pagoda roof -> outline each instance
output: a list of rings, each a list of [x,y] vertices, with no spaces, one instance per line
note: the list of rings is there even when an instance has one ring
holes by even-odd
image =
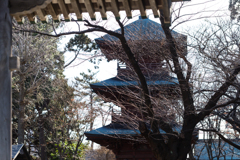
[[[138,81],[129,80],[124,78],[125,77],[114,77],[97,83],[90,84],[91,88],[98,88],[115,87],[129,87],[139,85]],[[150,86],[157,85],[171,85],[173,86],[178,85],[178,79],[173,77],[168,77],[168,78],[151,80],[147,80],[147,84]]]
[[[85,134],[88,138],[93,137],[103,136],[114,137],[119,136],[117,137],[132,136],[138,136],[140,135],[140,131],[137,129],[130,129],[128,125],[123,123],[118,122],[120,123],[110,123],[110,124],[94,130],[87,132],[85,132]],[[174,131],[180,133],[182,128],[181,126],[175,125],[174,124],[173,129]],[[165,134],[166,132],[161,129],[159,129],[160,133],[161,133]]]
[[[146,19],[142,19],[140,16],[139,19],[125,26],[124,27],[124,35],[127,41],[130,40],[154,40],[156,41],[161,40],[166,37],[165,36],[164,32],[160,24],[147,18]],[[106,41],[116,41],[119,39],[115,37],[108,34],[107,34],[99,38],[95,39],[96,42],[99,43]],[[178,37],[186,36],[173,31],[172,31],[173,36]],[[121,33],[121,28],[118,29],[113,32]]]

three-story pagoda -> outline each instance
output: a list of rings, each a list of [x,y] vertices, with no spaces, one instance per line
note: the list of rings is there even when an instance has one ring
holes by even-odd
[[[137,127],[137,122],[143,120],[144,108],[141,109],[144,105],[139,81],[128,60],[117,38],[109,35],[106,35],[95,40],[105,57],[109,60],[118,60],[118,69],[117,76],[97,83],[91,84],[91,89],[106,101],[113,103],[121,108],[121,112],[112,114],[112,122],[108,125],[85,133],[87,139],[106,147],[114,152],[117,160],[153,160],[155,159],[150,147],[143,140]],[[178,102],[179,95],[178,86],[178,80],[174,77],[172,77],[166,64],[166,60],[168,59],[168,52],[164,34],[160,24],[148,19],[140,19],[124,27],[125,37],[134,54],[145,77],[149,88],[152,100],[158,113],[162,114],[172,122],[173,131],[180,132],[181,126],[176,123],[176,116],[170,111],[171,107],[159,103],[164,103],[163,98],[168,99],[173,104]],[[183,55],[186,55],[186,41],[187,37],[176,32],[171,31],[177,42],[181,44],[179,49]],[[121,32],[120,28],[114,32]],[[159,129],[161,133],[165,133],[163,130]]]

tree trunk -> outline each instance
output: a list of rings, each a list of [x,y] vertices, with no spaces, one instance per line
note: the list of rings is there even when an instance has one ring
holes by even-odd
[[[59,160],[63,160],[62,155],[62,148],[59,147],[59,144],[58,146],[57,149],[58,147],[59,156]]]
[[[40,133],[39,137],[41,152],[41,160],[47,160],[46,149],[45,143],[44,130],[42,126],[40,126]]]
[[[196,144],[193,144],[189,153],[189,160],[195,160],[193,152],[194,148],[194,145]]]
[[[11,149],[12,139],[11,118],[12,114],[11,103],[11,74],[9,68],[9,57],[11,53],[11,28],[12,30],[11,18],[9,14],[8,1],[9,0],[1,0],[0,3],[0,123],[1,121],[0,130],[0,155],[1,159],[6,160],[11,160]]]
[[[93,115],[93,95],[91,94],[93,94],[91,91],[90,96],[90,114],[91,118],[90,127],[90,131],[92,131],[93,127],[93,120],[94,122]],[[91,140],[91,150],[93,150],[93,146],[94,144]]]
[[[155,156],[158,160],[186,160],[187,156],[187,155],[190,151],[191,147],[191,142],[187,142],[187,141],[180,138],[177,141],[176,138],[171,139],[167,140],[172,142],[168,142],[166,145],[162,146],[158,144],[161,144],[157,142],[153,142],[156,144],[153,146],[158,146],[157,148],[151,147]],[[189,148],[190,145],[190,150]]]
[[[40,131],[39,136],[39,141],[41,153],[41,160],[47,160],[46,149],[45,138],[43,124],[43,120],[42,111],[40,111],[39,114],[39,133]]]
[[[172,144],[168,142],[167,147],[168,145],[166,152],[168,157],[167,158],[167,159],[186,160],[187,156],[191,149],[192,134],[195,127],[197,123],[195,115],[195,110],[192,96],[188,80],[189,79],[185,78],[181,67],[179,61],[179,57],[177,53],[177,47],[175,43],[174,37],[172,35],[170,28],[165,24],[164,23],[163,13],[161,12],[160,20],[166,39],[170,53],[174,66],[174,71],[177,76],[179,83],[179,85],[184,106],[184,115],[182,129],[178,139],[177,139],[173,137],[168,140],[172,142],[176,141],[177,143],[178,144],[172,143]],[[172,147],[174,147],[174,150],[172,150]],[[161,150],[157,151],[161,153]],[[165,159],[166,157],[165,155],[163,159]],[[166,147],[162,147],[165,148],[166,150]]]
[[[25,111],[24,96],[24,82],[22,82],[23,78],[22,74],[21,76],[20,74],[20,80],[21,82],[19,88],[20,92],[19,90],[19,108],[18,123],[18,144],[24,144],[24,118]]]

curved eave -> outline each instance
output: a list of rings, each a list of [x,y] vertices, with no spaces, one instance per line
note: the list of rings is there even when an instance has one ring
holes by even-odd
[[[86,132],[84,133],[87,138],[88,141],[89,139],[90,141],[91,137],[95,137],[95,138],[99,137],[103,138],[101,137],[112,138],[119,138],[129,136],[136,137],[134,136],[139,136],[140,134],[141,133],[137,130],[138,131],[129,130],[127,131],[121,131],[121,133],[116,132],[115,134],[113,130],[112,133],[105,133],[103,132],[93,133],[90,131],[91,132]]]
[[[128,127],[123,125],[125,124],[117,123],[112,123],[106,126],[101,127],[97,129],[87,132],[84,133],[88,138],[93,137],[110,137],[114,138],[130,136],[138,136],[140,135],[140,131],[136,129],[137,130],[126,128]],[[174,126],[173,129],[176,132],[180,133],[182,128],[181,126]],[[165,134],[167,133],[161,129],[159,129],[160,133]]]
[[[137,86],[140,84],[136,81],[128,81],[122,80],[116,77],[115,77],[97,83],[91,84],[90,85],[92,89],[102,89],[106,88],[106,89],[111,88],[115,88],[128,87],[132,87]],[[147,85],[152,86],[177,86],[179,84],[177,79],[172,77],[171,79],[167,80],[152,80],[147,81]]]
[[[91,131],[87,132],[84,133],[87,138],[87,140],[91,140],[99,144],[104,145],[108,145],[110,139],[114,140],[123,139],[129,139],[129,137],[137,137],[141,136],[140,131],[136,129],[137,130],[127,128],[124,124],[120,123],[112,123],[110,124]],[[179,134],[181,133],[182,128],[183,127],[179,125],[176,125],[172,126],[173,131]],[[196,143],[196,142],[198,139],[198,130],[194,130],[193,134],[192,135],[192,143]],[[166,134],[166,132],[159,128],[159,132],[162,134]],[[151,126],[147,126],[148,128]]]

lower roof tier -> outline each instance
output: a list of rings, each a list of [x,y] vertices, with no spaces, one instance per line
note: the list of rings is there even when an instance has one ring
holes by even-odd
[[[85,132],[85,134],[90,141],[92,137],[99,137],[116,138],[120,138],[120,137],[124,138],[126,136],[140,136],[140,131],[138,129],[134,129],[126,124],[124,123],[119,122],[117,123],[112,123],[108,125],[102,127],[88,132]],[[180,133],[182,127],[177,125],[173,125],[173,130],[176,132]],[[166,132],[161,129],[159,129],[160,133],[166,134]]]

